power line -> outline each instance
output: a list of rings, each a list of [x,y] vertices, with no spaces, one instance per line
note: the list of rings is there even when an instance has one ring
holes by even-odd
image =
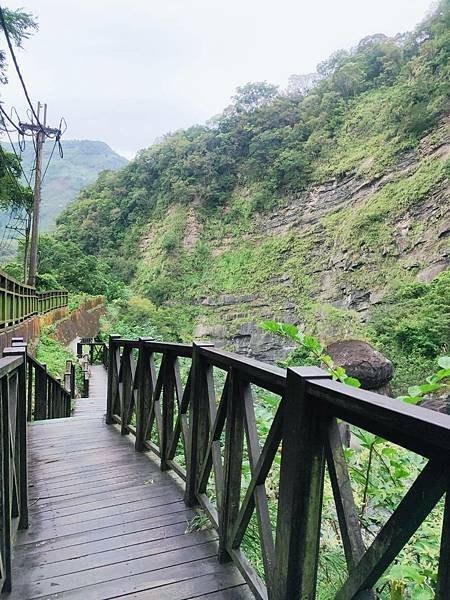
[[[48,160],[41,180],[41,184],[43,183],[49,166],[53,157],[54,152],[57,144],[58,144],[59,150],[60,158],[63,158],[63,150],[60,142],[59,137],[57,137],[54,143]]]
[[[7,120],[14,128],[16,130],[20,133],[18,134],[23,134],[23,132],[22,128],[15,123],[14,122],[7,113],[4,109],[2,105],[0,103],[0,112],[2,113],[3,117],[7,119]],[[7,131],[6,127],[5,130]]]

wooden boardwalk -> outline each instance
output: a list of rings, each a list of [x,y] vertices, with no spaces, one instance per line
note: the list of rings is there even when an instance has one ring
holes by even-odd
[[[132,440],[120,435],[116,427],[105,425],[106,393],[106,377],[102,367],[94,365],[91,383],[91,398],[78,400],[74,417],[37,422],[29,426],[30,528],[18,533],[13,564],[13,593],[8,597],[12,600],[42,598],[96,600],[118,598],[156,600],[186,600],[190,598],[234,600],[249,599],[253,597],[232,563],[222,565],[217,562],[217,534],[206,530],[186,533],[187,526],[196,513],[184,505],[182,488],[171,474],[160,472],[159,466],[150,456],[134,452]]]

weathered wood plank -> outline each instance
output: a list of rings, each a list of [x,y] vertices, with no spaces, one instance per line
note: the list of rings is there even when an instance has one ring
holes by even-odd
[[[92,586],[85,586],[79,589],[64,593],[64,596],[54,594],[42,597],[42,600],[55,600],[59,598],[80,600],[80,592],[84,600],[103,600],[120,597],[127,593],[127,600],[131,598],[142,600],[186,600],[197,596],[202,593],[241,584],[242,580],[231,565],[223,566],[218,566],[216,557],[212,557],[162,569],[155,573],[150,572],[136,575],[132,578],[123,578]],[[11,600],[20,600],[17,598],[11,597]],[[133,593],[129,593],[131,588]]]
[[[118,427],[105,427],[99,406],[106,399],[99,397],[85,405],[86,417],[56,420],[30,425],[29,430],[31,528],[18,532],[14,566],[15,583],[11,599],[30,600],[37,597],[99,599],[135,594],[148,598],[173,600],[236,589],[238,598],[248,598],[242,591],[248,589],[233,565],[220,565],[217,560],[217,534],[208,530],[185,534],[188,523],[195,514],[183,501],[184,490],[171,474],[162,472],[149,453],[135,453],[131,440],[120,436]],[[130,391],[121,390],[126,412],[131,412]],[[132,364],[125,366],[125,378],[135,380]],[[175,375],[177,401],[181,390]],[[163,385],[158,394],[164,395]]]

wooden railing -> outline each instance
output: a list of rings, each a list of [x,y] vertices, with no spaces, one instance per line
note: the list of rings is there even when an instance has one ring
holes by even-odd
[[[68,292],[64,290],[59,290],[39,292],[34,288],[18,282],[5,274],[0,272],[0,329],[16,325],[35,315],[44,314],[51,310],[67,306],[68,302]]]
[[[11,590],[11,569],[12,543],[16,529],[25,529],[28,525],[26,446],[26,349],[17,349],[16,355],[0,358],[0,427],[1,453],[1,518],[0,541],[0,582],[1,590],[7,592]]]
[[[162,343],[143,338],[131,341],[111,335],[109,345],[107,423],[120,425],[121,433],[135,435],[135,448],[139,451],[151,450],[159,457],[162,470],[172,470],[185,481],[185,500],[188,505],[202,507],[219,536],[219,561],[234,561],[257,598],[276,600],[314,599],[316,594],[325,464],[328,469],[349,575],[340,589],[332,590],[338,600],[375,599],[374,587],[389,566],[443,495],[450,490],[450,417],[330,380],[328,374],[317,367],[282,369],[204,345]],[[396,509],[366,549],[360,527],[338,425],[338,418],[429,459],[426,465]],[[450,496],[446,500],[436,598],[440,600],[448,599],[450,587]],[[258,435],[254,396],[255,388],[280,398],[269,429],[263,440]],[[242,549],[242,543],[251,521],[257,529],[262,568],[259,575]],[[265,485],[275,465],[279,462],[275,514],[268,500]],[[245,489],[242,485],[242,473],[244,462],[250,470]]]
[[[90,364],[99,363],[103,364],[106,369],[108,365],[108,345],[104,342],[97,338],[90,338],[86,337],[80,339],[77,343],[77,356],[80,358],[87,356]]]
[[[11,347],[5,348],[0,363],[0,434],[1,456],[1,490],[0,505],[1,513],[0,536],[0,591],[10,592],[12,585],[11,559],[15,530],[28,528],[27,464],[26,460],[27,448],[27,421],[49,419],[71,416],[71,401],[75,393],[75,371],[73,363],[68,361],[63,386],[60,380],[53,377],[47,372],[46,367],[27,354],[27,347],[22,338],[13,338]]]
[[[54,377],[48,373],[46,365],[39,363],[36,359],[27,354],[27,376],[28,380],[27,395],[27,417],[29,421],[34,420],[43,420],[56,418],[69,417],[71,414],[71,405],[75,390],[75,377],[74,364],[67,360],[64,384],[60,378]]]

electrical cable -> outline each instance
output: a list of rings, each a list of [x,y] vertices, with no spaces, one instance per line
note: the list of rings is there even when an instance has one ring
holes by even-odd
[[[41,179],[41,185],[43,184],[48,168],[53,157],[54,152],[57,144],[59,144],[60,152],[60,156],[61,154],[61,149],[62,151],[61,145],[59,141],[59,138],[56,138],[54,143],[48,160]]]
[[[0,111],[2,114],[4,118],[6,118],[9,123],[13,126],[15,130],[17,130],[19,134],[23,134],[23,131],[21,127],[17,125],[7,113],[4,109],[2,105],[0,103]]]

